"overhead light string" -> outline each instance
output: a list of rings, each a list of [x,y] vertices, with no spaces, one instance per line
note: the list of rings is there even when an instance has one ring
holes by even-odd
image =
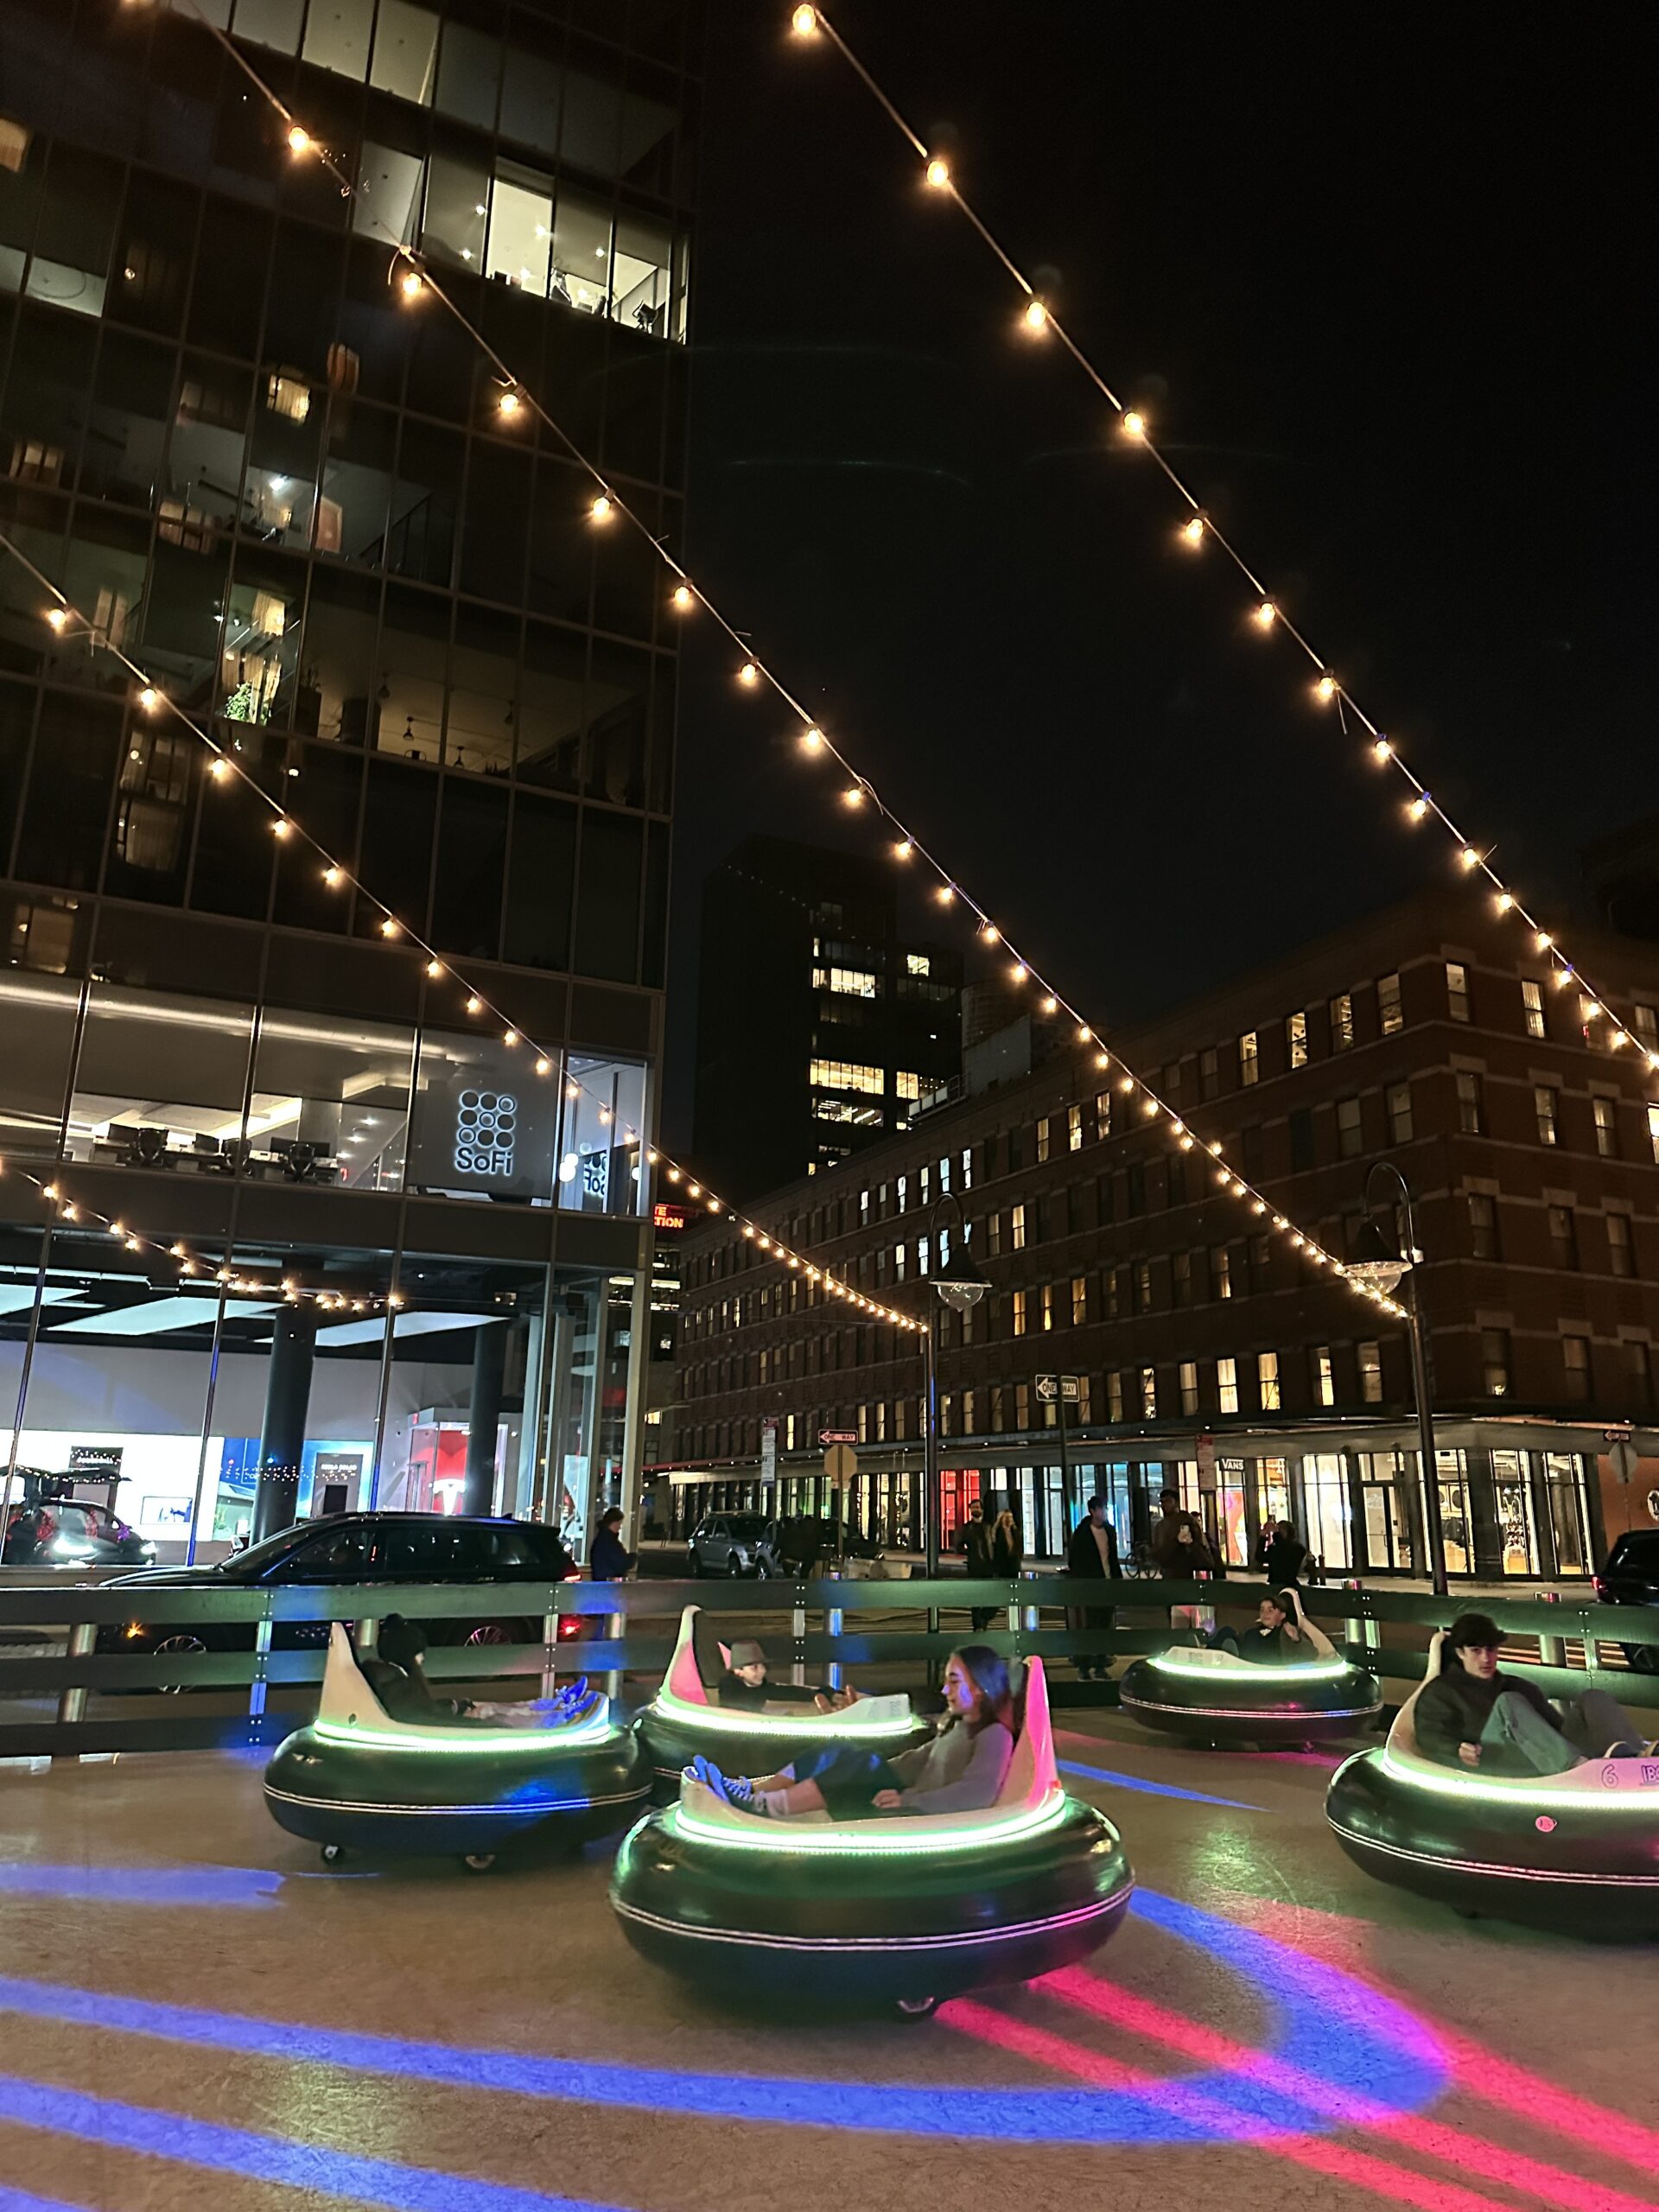
[[[418,296],[438,300],[489,360],[499,378],[499,413],[511,420],[527,410],[550,430],[595,486],[589,517],[601,526],[620,515],[632,525],[675,580],[670,600],[680,612],[703,609],[740,653],[736,680],[746,689],[768,688],[797,716],[801,748],[808,753],[827,753],[849,778],[842,797],[852,807],[868,803],[898,834],[891,849],[897,858],[919,857],[938,879],[934,899],[945,906],[960,900],[976,923],[978,939],[988,947],[1006,941],[990,914],[940,862],[769,665],[746,636],[696,584],[643,518],[501,357],[410,246],[391,232],[327,149],[315,142],[226,33],[206,15],[198,0],[187,0],[198,20],[283,120],[294,158],[315,158],[339,183],[342,195],[363,207],[391,250],[394,267],[413,271],[423,279]],[[1219,1142],[1202,1145],[1215,1161],[1216,1185],[1238,1198],[1314,1264],[1329,1267],[1352,1292],[1403,1318],[1403,1310],[1383,1294],[1346,1276],[1339,1257],[1277,1210],[1255,1185],[1222,1162]],[[1117,1066],[1119,1091],[1138,1096],[1144,1117],[1159,1122],[1177,1149],[1192,1152],[1202,1143],[1168,1103],[1121,1059],[1101,1047],[1094,1054],[1097,1071]],[[829,1291],[907,1330],[919,1325],[892,1308],[881,1306],[772,1239],[762,1249],[781,1254]],[[1075,1022],[1079,1044],[1093,1043],[1096,1033],[1038,967],[1007,947],[1011,969],[1019,982],[1034,981],[1044,998]],[[164,692],[162,700],[215,753],[214,774],[233,769],[279,815],[283,810]],[[70,612],[61,594],[1,531],[2,542],[57,600],[47,618],[60,628]],[[1028,294],[1027,320],[1035,328],[1052,320],[1043,302],[999,246],[995,250]],[[760,1228],[714,1194],[704,1195],[709,1212],[729,1217],[760,1238]],[[382,934],[395,938],[404,925],[366,886],[356,885],[383,914]],[[791,20],[802,36],[824,23],[821,10],[800,7]],[[358,881],[302,828],[306,841],[347,883]],[[429,973],[453,968],[410,931],[410,939],[429,955]],[[671,1183],[690,1174],[658,1149]],[[137,666],[111,647],[144,687],[158,690]],[[883,104],[917,149],[922,145],[882,95]]]
[[[1370,759],[1380,768],[1392,768],[1410,791],[1402,810],[1412,827],[1433,818],[1454,845],[1456,866],[1489,887],[1496,912],[1510,917],[1533,935],[1535,950],[1548,961],[1555,988],[1580,983],[1591,1002],[1585,1025],[1587,1042],[1593,1024],[1606,1017],[1605,1048],[1615,1052],[1634,1044],[1650,1071],[1659,1071],[1659,1043],[1640,1044],[1634,1022],[1621,1024],[1608,1014],[1609,996],[1598,990],[1494,865],[1491,855],[1456,822],[1319,652],[1158,446],[1143,411],[1126,404],[961,189],[948,160],[922,141],[886,90],[821,8],[798,5],[791,13],[791,28],[799,41],[822,38],[836,51],[922,163],[924,183],[951,200],[1024,297],[1023,321],[1027,330],[1058,341],[1116,414],[1124,438],[1141,447],[1162,474],[1186,511],[1177,534],[1193,550],[1211,541],[1231,562],[1255,596],[1250,620],[1263,634],[1280,631],[1300,650],[1314,671],[1313,689],[1319,702],[1350,709],[1365,734]]]

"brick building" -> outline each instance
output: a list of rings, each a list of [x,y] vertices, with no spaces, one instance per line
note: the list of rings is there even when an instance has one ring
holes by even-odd
[[[1289,1220],[1350,1254],[1372,1164],[1392,1159],[1414,1187],[1431,1344],[1443,1522],[1453,1573],[1580,1576],[1646,1496],[1646,1470],[1627,1489],[1611,1479],[1605,1430],[1634,1423],[1638,1448],[1659,1452],[1652,1411],[1659,1300],[1659,1089],[1641,1046],[1659,1046],[1659,949],[1618,938],[1574,938],[1574,953],[1634,1022],[1637,1050],[1609,1051],[1605,1017],[1551,973],[1515,924],[1448,888],[1370,917],[1114,1041],[1203,1145],[1214,1142]],[[860,1158],[772,1193],[754,1217],[873,1296],[922,1315],[932,1300],[925,1279],[961,1205],[991,1291],[975,1313],[941,1314],[942,1522],[948,1535],[984,1488],[1011,1495],[1034,1555],[1057,1551],[1071,1499],[1107,1489],[1124,1540],[1142,1541],[1161,1484],[1177,1482],[1242,1562],[1265,1518],[1289,1511],[1332,1572],[1425,1572],[1408,1346],[1402,1326],[1223,1188],[1203,1150],[1181,1151],[1168,1116],[1147,1120],[1080,1046],[932,1115]],[[678,1525],[714,1503],[824,1510],[818,1429],[847,1427],[861,1440],[851,1514],[896,1543],[917,1539],[922,1362],[915,1336],[861,1320],[724,1224],[687,1242],[678,1422],[655,1484],[660,1516]],[[1060,1370],[1081,1377],[1065,1479],[1053,1409],[1037,1403],[1035,1377]],[[758,1475],[764,1421],[775,1421],[779,1493],[762,1497]]]

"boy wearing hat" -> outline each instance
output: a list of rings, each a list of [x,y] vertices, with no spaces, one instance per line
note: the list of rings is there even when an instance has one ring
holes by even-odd
[[[813,1703],[819,1711],[835,1710],[852,1702],[856,1694],[849,1689],[839,1694],[791,1685],[772,1685],[768,1680],[768,1663],[763,1646],[754,1639],[739,1639],[730,1646],[730,1662],[716,1688],[716,1700],[721,1707],[755,1709],[779,1703]]]

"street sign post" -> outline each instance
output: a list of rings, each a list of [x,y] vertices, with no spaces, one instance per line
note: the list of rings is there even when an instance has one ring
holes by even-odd
[[[1062,1481],[1062,1491],[1068,1535],[1078,1517],[1077,1502],[1072,1494],[1066,1414],[1066,1408],[1081,1402],[1081,1378],[1074,1374],[1039,1374],[1034,1379],[1038,1403],[1056,1408]]]
[[[824,1449],[823,1467],[831,1488],[831,1518],[842,1531],[843,1541],[847,1523],[843,1505],[846,1486],[855,1475],[857,1463],[856,1453],[850,1442],[836,1441]]]
[[[1628,1484],[1634,1476],[1641,1457],[1629,1427],[1610,1428],[1604,1432],[1604,1440],[1607,1446],[1607,1456],[1616,1478],[1622,1485]]]
[[[761,1424],[760,1472],[763,1487],[775,1484],[777,1470],[777,1421],[768,1417]]]
[[[824,1429],[820,1431],[818,1440],[821,1446],[853,1445],[858,1441],[856,1431]]]

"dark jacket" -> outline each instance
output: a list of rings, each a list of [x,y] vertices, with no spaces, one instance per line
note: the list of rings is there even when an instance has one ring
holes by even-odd
[[[1287,1535],[1275,1535],[1265,1547],[1263,1563],[1268,1580],[1276,1589],[1296,1582],[1306,1568],[1311,1556],[1307,1546],[1294,1534]]]
[[[1283,1624],[1268,1630],[1253,1622],[1249,1627],[1237,1632],[1237,1649],[1240,1659],[1256,1663],[1278,1664],[1292,1661],[1302,1653],[1301,1643],[1287,1639]]]
[[[1161,1516],[1153,1532],[1151,1548],[1154,1563],[1163,1579],[1178,1580],[1189,1580],[1200,1572],[1216,1573],[1218,1564],[1196,1515],[1179,1509],[1173,1516]],[[1189,1546],[1179,1541],[1179,1530],[1185,1526],[1192,1532],[1192,1541]]]
[[[1023,1549],[1017,1529],[1012,1534],[997,1525],[992,1528],[990,1547],[991,1573],[997,1579],[1013,1579],[1020,1574],[1023,1562]]]
[[[1462,1768],[1459,1746],[1466,1742],[1478,1744],[1497,1699],[1506,1691],[1518,1693],[1559,1732],[1561,1723],[1549,1703],[1532,1683],[1499,1669],[1489,1681],[1470,1674],[1448,1648],[1440,1675],[1426,1684],[1417,1699],[1414,1719],[1418,1745],[1426,1757],[1450,1767]],[[1489,1751],[1481,1764],[1491,1771],[1503,1771]]]
[[[600,1581],[613,1581],[624,1579],[637,1564],[638,1554],[627,1550],[617,1535],[607,1529],[601,1528],[594,1537],[590,1561],[591,1579]]]
[[[1108,1573],[1115,1580],[1121,1572],[1115,1531],[1109,1519],[1103,1525],[1107,1565],[1103,1567],[1100,1550],[1087,1515],[1074,1528],[1068,1543],[1066,1573],[1071,1577],[1104,1579]]]
[[[978,1516],[969,1522],[964,1530],[963,1541],[967,1574],[971,1579],[989,1580],[1000,1571],[994,1563],[993,1536],[994,1523]]]

